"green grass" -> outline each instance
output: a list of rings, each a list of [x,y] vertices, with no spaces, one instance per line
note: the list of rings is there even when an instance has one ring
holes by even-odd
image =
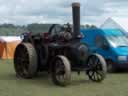
[[[83,72],[79,77],[78,75],[73,73],[72,76],[72,84],[66,87],[62,87],[56,86],[51,82],[50,77],[46,74],[42,74],[32,80],[28,80],[20,79],[16,78],[13,66],[13,62],[10,60],[0,60],[0,96],[128,96],[128,72],[124,73],[122,73],[108,74],[106,79],[101,83],[95,83],[88,80],[87,76],[83,75],[85,74]]]

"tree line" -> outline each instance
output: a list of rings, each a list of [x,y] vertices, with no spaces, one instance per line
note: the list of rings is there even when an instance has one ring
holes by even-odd
[[[52,24],[44,24],[32,23],[34,24],[29,24],[25,26],[21,26],[12,24],[1,24],[0,27],[0,36],[18,36],[22,34],[22,33],[29,32],[36,33],[43,32],[47,32],[49,28]],[[97,26],[93,25],[89,25],[91,26],[87,25],[81,25],[82,28],[94,28]]]

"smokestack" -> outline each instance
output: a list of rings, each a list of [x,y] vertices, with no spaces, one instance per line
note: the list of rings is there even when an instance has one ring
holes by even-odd
[[[76,2],[72,4],[72,8],[73,16],[73,34],[74,38],[75,38],[79,37],[77,36],[80,35],[80,3]]]

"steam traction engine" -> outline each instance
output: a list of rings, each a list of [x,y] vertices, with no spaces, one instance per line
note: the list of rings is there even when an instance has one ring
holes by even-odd
[[[75,71],[79,73],[79,72],[84,70],[88,76],[91,80],[96,82],[100,82],[105,79],[106,73],[106,63],[102,56],[98,54],[90,54],[89,51],[88,47],[84,44],[80,43],[80,38],[81,40],[82,36],[80,33],[80,4],[78,3],[74,3],[72,4],[73,14],[73,31],[69,24],[63,26],[55,24],[50,27],[47,33],[41,33],[34,35],[25,33],[23,41],[18,45],[15,51],[14,62],[14,66],[16,73],[19,77],[26,78],[31,78],[33,77],[39,72],[45,71],[51,74],[52,81],[57,85],[65,86],[66,85],[70,83],[71,79],[71,71]]]

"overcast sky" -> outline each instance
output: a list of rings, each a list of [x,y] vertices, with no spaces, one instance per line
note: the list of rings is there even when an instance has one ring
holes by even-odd
[[[0,23],[11,23],[20,25],[32,23],[61,23],[72,22],[72,17],[71,3],[75,1],[76,2],[80,2],[81,4],[81,24],[91,23],[100,25],[99,24],[103,23],[106,18],[111,17],[127,18],[128,16],[128,0],[0,0]]]

